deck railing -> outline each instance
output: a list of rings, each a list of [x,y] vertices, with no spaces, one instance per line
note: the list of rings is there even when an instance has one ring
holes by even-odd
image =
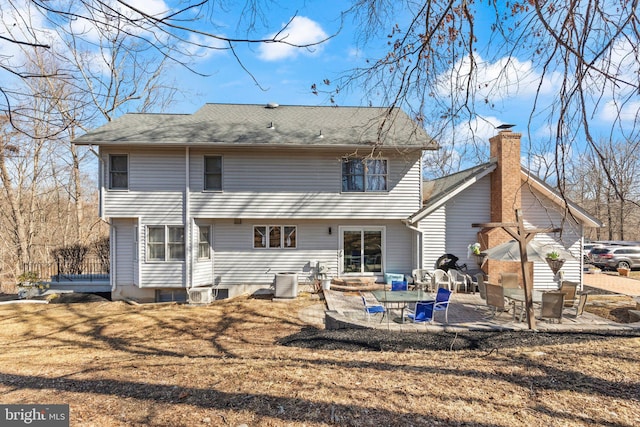
[[[80,262],[67,263],[62,260],[57,262],[41,263],[35,262],[23,264],[23,272],[34,272],[40,280],[45,281],[57,282],[64,281],[103,281],[109,279],[109,269],[105,267],[101,261],[96,259],[85,259]]]

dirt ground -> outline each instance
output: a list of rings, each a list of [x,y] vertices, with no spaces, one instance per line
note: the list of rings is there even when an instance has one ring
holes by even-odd
[[[328,426],[428,426],[439,425],[498,426],[604,425],[615,426],[640,426],[640,336],[619,336],[602,334],[480,333],[436,334],[360,330],[328,331],[303,323],[297,313],[320,301],[303,298],[279,303],[268,299],[239,298],[199,307],[171,304],[129,305],[122,302],[109,302],[96,297],[94,302],[24,305],[0,305],[0,403],[69,403],[72,426]]]

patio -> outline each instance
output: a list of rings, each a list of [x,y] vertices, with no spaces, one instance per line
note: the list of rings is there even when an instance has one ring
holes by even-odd
[[[344,292],[332,290],[325,290],[324,294],[327,307],[325,318],[326,329],[359,328],[373,328],[407,332],[429,331],[483,330],[490,331],[503,330],[507,331],[528,330],[527,322],[521,322],[513,319],[513,311],[499,313],[494,317],[490,317],[491,311],[479,294],[461,293],[453,293],[448,315],[448,323],[444,323],[444,313],[436,313],[436,320],[433,324],[423,323],[413,323],[407,320],[403,324],[400,319],[400,309],[389,309],[390,316],[380,320],[379,314],[368,321],[364,311],[362,301],[357,292]],[[585,332],[609,330],[640,330],[640,322],[625,324],[612,321],[595,315],[586,311],[580,316],[575,317],[576,308],[564,308],[562,323],[555,323],[545,320],[538,320],[536,326],[538,331],[548,331]],[[374,297],[369,293],[365,292],[366,300],[375,301]],[[539,307],[536,307],[536,315],[539,316]]]

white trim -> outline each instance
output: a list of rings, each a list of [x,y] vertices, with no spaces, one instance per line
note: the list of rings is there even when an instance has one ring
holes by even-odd
[[[386,263],[386,226],[368,225],[351,225],[345,226],[343,225],[338,227],[338,275],[347,277],[354,276],[371,276],[384,274]],[[363,272],[362,269],[363,263],[361,263],[361,272],[356,272],[344,273],[344,244],[343,233],[346,231],[358,231],[362,232],[367,231],[381,231],[381,272]]]

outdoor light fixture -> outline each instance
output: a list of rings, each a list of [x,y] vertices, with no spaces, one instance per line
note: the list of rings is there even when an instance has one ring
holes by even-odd
[[[328,229],[328,234],[331,235],[332,233],[332,229],[330,226]]]

